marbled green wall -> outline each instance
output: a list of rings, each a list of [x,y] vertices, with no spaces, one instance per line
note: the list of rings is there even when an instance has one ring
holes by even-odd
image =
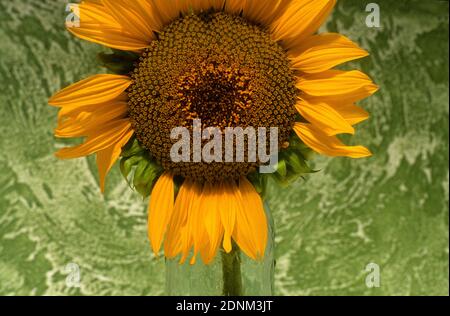
[[[381,87],[381,92],[362,104],[371,112],[371,120],[360,125],[352,142],[367,144],[375,154],[373,158],[360,160],[318,158],[315,166],[322,171],[288,188],[271,187],[269,202],[273,210],[277,233],[276,291],[281,295],[448,295],[448,136],[448,1],[373,0],[381,6],[381,28],[368,28],[365,24],[365,4],[373,1],[341,0],[325,30],[338,31],[352,38],[371,52],[371,57],[345,67],[362,67]],[[0,295],[55,295],[59,294],[112,295],[158,295],[164,292],[164,262],[152,258],[146,237],[146,204],[122,182],[117,167],[109,178],[109,189],[104,197],[99,193],[97,172],[93,158],[58,162],[51,153],[66,143],[53,138],[52,130],[55,126],[56,109],[47,106],[47,98],[61,87],[103,70],[96,64],[95,55],[102,48],[73,38],[64,30],[65,0],[0,0]],[[381,287],[372,289],[365,286],[365,266],[373,261],[381,267]],[[73,261],[81,268],[81,288],[67,288],[65,266]]]

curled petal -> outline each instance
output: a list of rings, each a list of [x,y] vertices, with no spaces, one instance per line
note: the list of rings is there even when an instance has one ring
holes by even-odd
[[[57,152],[56,156],[61,159],[70,159],[83,157],[101,151],[110,147],[123,137],[128,134],[131,128],[131,124],[128,119],[122,119],[124,120],[112,121],[102,126],[95,130],[92,130],[83,144],[74,147],[64,148]]]
[[[98,127],[108,122],[125,118],[128,113],[128,106],[126,102],[110,102],[101,106],[86,108],[78,113],[78,114],[60,121],[55,133],[55,137],[66,138],[72,138],[88,136],[92,130],[98,129]]]
[[[304,100],[300,100],[296,105],[298,112],[307,120],[317,126],[325,133],[330,136],[347,133],[350,134],[354,134],[355,132],[354,128],[341,116],[339,112],[334,109],[330,106],[324,103],[310,103]]]
[[[339,156],[343,156],[353,158],[361,158],[368,157],[372,155],[370,151],[366,148],[362,146],[345,146],[337,137],[333,136],[329,136],[324,133],[317,128],[310,124],[300,123],[295,123],[294,130],[300,139],[309,147],[315,151],[321,154],[334,157]]]
[[[354,125],[358,124],[368,119],[369,117],[369,113],[360,107],[353,104],[335,104],[334,108],[349,124]]]

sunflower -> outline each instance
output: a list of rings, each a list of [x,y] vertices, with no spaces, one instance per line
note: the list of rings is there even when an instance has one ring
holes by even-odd
[[[193,132],[192,120],[201,120],[202,125],[222,129],[229,127],[277,127],[279,132],[280,159],[275,177],[279,180],[290,180],[291,176],[311,172],[306,162],[310,150],[324,155],[358,158],[371,156],[370,150],[362,146],[345,146],[336,135],[356,133],[353,126],[368,118],[368,113],[354,104],[378,90],[369,77],[359,71],[345,71],[332,69],[340,64],[367,56],[367,52],[342,35],[333,33],[315,34],[334,7],[336,0],[88,0],[76,6],[81,25],[68,27],[69,31],[79,38],[111,48],[112,54],[101,54],[99,60],[115,74],[95,75],[72,85],[55,94],[49,101],[50,105],[60,108],[55,136],[62,138],[85,138],[81,145],[62,149],[55,155],[62,160],[96,154],[101,192],[105,190],[105,177],[116,161],[120,159],[122,172],[144,196],[152,196],[149,205],[148,234],[153,251],[158,254],[163,246],[167,258],[181,257],[183,262],[191,255],[192,264],[199,253],[204,263],[211,263],[220,247],[227,254],[237,247],[254,260],[264,256],[267,239],[267,221],[262,197],[266,176],[256,172],[261,162],[226,163],[222,162],[196,162],[176,163],[170,159],[170,150],[174,143],[170,133],[173,128],[183,126]]]

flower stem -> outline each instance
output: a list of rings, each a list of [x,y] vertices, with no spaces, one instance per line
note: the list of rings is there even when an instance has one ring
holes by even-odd
[[[223,296],[243,296],[242,285],[241,264],[240,251],[237,245],[234,244],[230,253],[226,253],[226,251],[222,250],[222,259],[223,281]]]

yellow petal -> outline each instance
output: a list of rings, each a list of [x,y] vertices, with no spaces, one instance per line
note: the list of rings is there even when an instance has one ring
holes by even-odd
[[[336,111],[351,125],[355,125],[364,121],[368,119],[369,117],[369,113],[360,107],[353,104],[337,104],[333,106]]]
[[[93,131],[92,134],[88,135],[87,140],[82,144],[74,147],[64,148],[57,152],[56,156],[61,159],[68,159],[84,157],[108,148],[114,144],[128,133],[131,128],[131,124],[128,119],[122,119],[124,120],[113,121],[106,124]]]
[[[82,27],[68,28],[69,32],[75,36],[81,39],[91,42],[95,43],[111,48],[119,50],[139,52],[143,49],[147,48],[149,44],[133,38],[119,29],[112,29],[102,28],[101,30],[97,24],[90,24],[84,23]]]
[[[309,147],[313,150],[321,154],[334,157],[339,156],[343,156],[353,158],[362,158],[371,156],[371,152],[366,148],[362,146],[345,146],[336,136],[329,136],[310,124],[300,123],[295,123],[294,130],[300,139]]]
[[[59,107],[70,106],[74,107],[77,106],[90,105],[103,103],[114,99],[121,95],[129,86],[131,82],[130,78],[126,76],[104,74],[102,75],[95,75],[74,84],[56,93],[49,101],[50,105]]]
[[[191,263],[195,262],[195,258],[200,248],[201,241],[202,241],[205,233],[205,229],[202,222],[202,218],[200,206],[201,206],[201,199],[203,188],[201,184],[193,182],[189,189],[189,203],[186,226],[183,228],[185,235],[182,239],[182,249],[183,255],[181,259],[180,263],[184,263],[187,258],[193,245],[194,248],[194,253],[192,258]]]
[[[221,222],[220,208],[222,207],[222,200],[221,187],[218,185],[214,185],[210,183],[206,183],[203,190],[201,204],[202,214],[203,218],[202,218],[206,233],[207,243],[204,243],[200,251],[203,261],[207,264],[213,260],[216,254],[222,240],[224,232],[223,226]]]
[[[110,121],[121,119],[126,117],[128,113],[128,103],[121,101],[123,102],[113,102],[105,104],[102,106],[97,108],[93,111],[82,111],[77,116],[71,117],[59,122],[59,124],[55,132],[55,137],[68,138],[72,138],[88,136],[91,130],[97,129],[101,126]]]
[[[355,93],[342,96],[333,96],[315,97],[304,95],[301,97],[306,101],[313,104],[321,103],[325,103],[336,111],[352,126],[362,122],[369,118],[369,113],[360,107],[354,104],[364,98],[369,96],[376,90],[368,91],[360,90]]]
[[[97,152],[97,156],[96,160],[99,172],[100,184],[100,189],[103,194],[105,190],[105,183],[106,177],[108,173],[121,154],[123,148],[128,142],[132,136],[134,132],[133,130],[129,130],[123,137],[117,141],[117,143],[101,151]]]
[[[245,1],[240,1],[236,3],[231,7],[235,7],[230,10],[230,11],[235,13],[241,11],[242,9],[244,17],[252,21],[263,25],[268,26],[284,11],[291,0],[247,0]]]
[[[101,5],[102,0],[82,0],[82,2],[89,3],[93,3],[99,5]]]
[[[340,96],[342,98],[346,98],[350,97],[359,98],[363,95],[370,95],[376,92],[378,88],[367,75],[359,71],[351,71],[329,70],[321,73],[304,75],[300,77],[297,83],[297,88],[308,95],[318,97]]]
[[[316,73],[328,70],[338,65],[349,61],[368,56],[367,52],[359,47],[349,39],[339,34],[329,33],[312,36],[306,39],[304,44],[302,45],[301,52],[291,55],[293,69],[294,68],[306,73]]]
[[[142,32],[137,32],[133,29],[126,29],[119,22],[124,23],[123,16],[126,15],[131,15],[128,10],[126,14],[116,14],[116,17],[122,16],[121,20],[117,21],[110,11],[105,5],[88,2],[78,5],[80,24],[79,26],[69,26],[68,29],[74,35],[82,39],[120,50],[125,50],[136,51],[148,47],[151,37],[147,39],[142,36]]]
[[[225,0],[180,0],[181,4],[179,4],[179,9],[181,6],[181,11],[186,13],[189,9],[193,9],[195,12],[199,12],[208,10],[212,8],[216,10],[221,10],[225,5]],[[187,4],[183,5],[183,2]]]
[[[229,13],[236,14],[240,14],[240,13],[244,8],[245,5],[248,0],[227,0],[225,3],[225,11]]]
[[[134,11],[139,13],[147,24],[148,24],[148,28],[154,31],[160,31],[163,26],[163,22],[158,14],[156,5],[154,1],[144,0],[135,0],[128,4]],[[184,2],[187,0],[177,0],[177,2]]]
[[[191,201],[191,193],[193,184],[191,181],[185,180],[180,189],[177,196],[175,203],[173,214],[169,222],[166,239],[164,245],[164,249],[166,257],[173,258],[182,252],[183,240],[186,236],[184,230],[186,226],[188,217],[189,208]]]
[[[311,35],[318,30],[321,25],[323,24],[333,8],[337,0],[292,0],[281,16],[274,21],[271,27],[274,40],[279,41],[283,41],[284,46],[288,49],[293,49],[302,44],[305,38]]]
[[[324,103],[310,103],[304,100],[300,100],[296,105],[298,112],[308,121],[316,126],[326,134],[329,136],[348,133],[349,134],[354,134],[355,132],[354,128],[341,116],[339,112],[334,109],[330,106]]]
[[[236,217],[236,223],[233,235],[233,238],[242,250],[251,258],[255,259],[264,257],[265,249],[267,244],[268,226],[263,204],[260,196],[250,182],[245,177],[241,177],[239,185],[239,195],[241,198],[242,207],[237,208]]]
[[[301,98],[311,103],[318,103],[322,102],[329,105],[335,109],[343,107],[347,107],[354,104],[359,101],[368,97],[375,93],[378,89],[378,87],[374,85],[374,88],[363,88],[348,94],[342,95],[313,96],[303,93],[301,96]]]
[[[236,221],[236,213],[238,208],[241,207],[241,203],[237,198],[237,193],[239,189],[234,181],[228,181],[223,184],[222,191],[222,200],[221,204],[220,213],[222,224],[224,228],[223,248],[227,253],[231,252],[232,248],[232,244],[231,239],[234,229]]]
[[[136,0],[132,1],[116,0],[102,0],[102,3],[111,16],[120,24],[121,28],[133,34],[135,38],[140,40],[145,43],[149,43],[151,39],[153,39],[154,35],[153,31],[156,30],[158,26],[156,22],[151,20],[146,19],[145,12],[140,11],[139,2]]]
[[[83,3],[77,5],[71,8],[72,10],[76,8],[80,10],[73,12],[79,14],[78,16],[83,23],[92,24],[98,24],[104,27],[113,28],[120,28],[121,26],[104,6],[101,0],[97,1],[83,1]]]
[[[224,8],[225,4],[225,1],[227,0],[209,0],[210,6],[211,7],[216,10],[222,10]]]
[[[179,17],[180,13],[185,12],[188,8],[192,1],[182,0],[153,0],[155,10],[155,14],[156,14],[163,25],[167,24]]]
[[[58,113],[58,123],[62,122],[68,119],[72,119],[76,117],[83,112],[87,112],[91,113],[102,107],[124,102],[127,102],[128,96],[126,92],[122,93],[122,94],[115,98],[106,102],[97,104],[81,104],[69,105],[61,107]]]
[[[172,216],[174,207],[174,189],[173,176],[169,173],[166,172],[159,177],[152,191],[150,199],[148,221],[148,236],[153,250],[155,254],[159,253],[161,246],[169,221]]]

